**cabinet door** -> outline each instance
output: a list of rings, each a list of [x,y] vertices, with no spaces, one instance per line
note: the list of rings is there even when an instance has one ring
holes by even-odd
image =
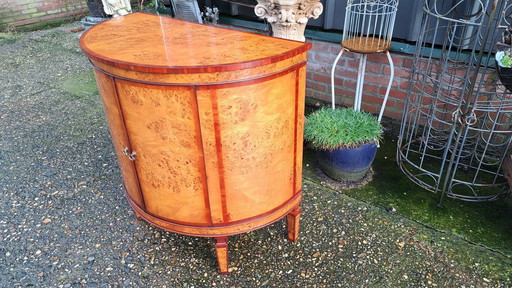
[[[127,196],[138,206],[144,209],[145,205],[140,188],[134,164],[122,151],[131,151],[130,142],[127,133],[122,112],[120,108],[115,81],[115,79],[94,68],[94,72],[103,104],[106,117],[109,128],[122,175],[123,181]]]
[[[134,162],[145,203],[146,213],[174,223],[199,226],[207,226],[211,224],[208,206],[206,179],[198,113],[194,87],[178,86],[162,86],[136,83],[117,79],[117,88],[125,123],[132,149],[136,153]]]
[[[301,177],[300,173],[301,159],[297,154],[302,154],[302,124],[303,119],[305,66],[303,69],[297,69],[253,81],[242,81],[236,84],[216,85],[198,88],[198,99],[202,130],[203,146],[205,150],[206,169],[208,175],[209,197],[212,209],[212,217],[215,224],[225,224],[262,216],[284,205],[293,198],[300,189]]]

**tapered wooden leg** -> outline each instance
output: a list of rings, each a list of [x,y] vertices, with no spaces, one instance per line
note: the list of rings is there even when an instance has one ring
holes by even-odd
[[[294,242],[298,239],[299,233],[300,214],[301,210],[299,205],[287,214],[287,227],[288,239],[293,242]]]
[[[219,269],[221,274],[227,274],[228,272],[228,241],[227,237],[217,237],[215,238],[216,242],[215,247]]]

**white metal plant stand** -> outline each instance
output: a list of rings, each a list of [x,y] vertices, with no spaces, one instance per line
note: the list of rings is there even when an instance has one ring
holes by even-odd
[[[335,97],[334,76],[336,65],[344,51],[348,51],[362,54],[359,65],[356,89],[354,103],[354,109],[360,112],[361,106],[364,80],[367,55],[374,53],[386,53],[391,68],[390,78],[378,119],[380,123],[385,108],[394,76],[394,65],[389,52],[395,19],[399,0],[348,0],[346,10],[343,34],[341,44],[342,48],[334,61],[331,72],[331,82],[332,108],[335,109]]]

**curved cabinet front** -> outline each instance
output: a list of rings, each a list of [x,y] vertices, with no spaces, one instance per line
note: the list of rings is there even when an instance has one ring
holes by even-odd
[[[306,56],[309,44],[202,25],[140,13],[136,13],[107,21],[90,29],[81,37],[81,46],[93,66],[122,173],[127,197],[136,215],[161,228],[183,234],[216,238],[218,258],[222,273],[227,271],[227,246],[225,246],[226,259],[221,259],[226,236],[253,230],[271,223],[288,215],[288,233],[291,240],[297,239],[301,184]],[[160,35],[148,37],[134,28],[139,26]]]

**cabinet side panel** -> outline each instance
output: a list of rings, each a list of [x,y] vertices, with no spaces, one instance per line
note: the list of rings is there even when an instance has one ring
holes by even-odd
[[[146,205],[146,212],[161,219],[176,223],[202,226],[211,225],[203,154],[195,89],[190,87],[160,86],[117,80],[117,87],[125,121],[133,151],[136,153],[135,164]]]
[[[297,76],[296,79],[296,104],[296,114],[295,118],[296,126],[295,133],[296,131],[295,150],[295,194],[302,189],[303,149],[303,138],[305,115],[304,117],[305,107],[305,100],[306,78],[306,66],[304,65],[296,71]]]
[[[95,69],[94,72],[103,104],[109,129],[110,130],[115,151],[119,162],[125,188],[127,194],[139,207],[144,208],[144,203],[137,178],[137,174],[133,162],[128,159],[122,152],[125,147],[129,148],[130,145],[123,120],[123,116],[119,108],[118,96],[116,91],[114,79]]]
[[[297,92],[296,73],[292,71],[269,77],[263,80],[242,82],[236,85],[213,86],[209,89],[215,89],[215,93],[210,92],[213,110],[213,118],[216,128],[216,144],[219,157],[217,166],[221,166],[219,171],[221,200],[225,216],[225,222],[232,222],[248,219],[266,214],[289,201],[297,191],[294,191],[295,166],[295,143],[297,136],[295,132],[296,124]]]

